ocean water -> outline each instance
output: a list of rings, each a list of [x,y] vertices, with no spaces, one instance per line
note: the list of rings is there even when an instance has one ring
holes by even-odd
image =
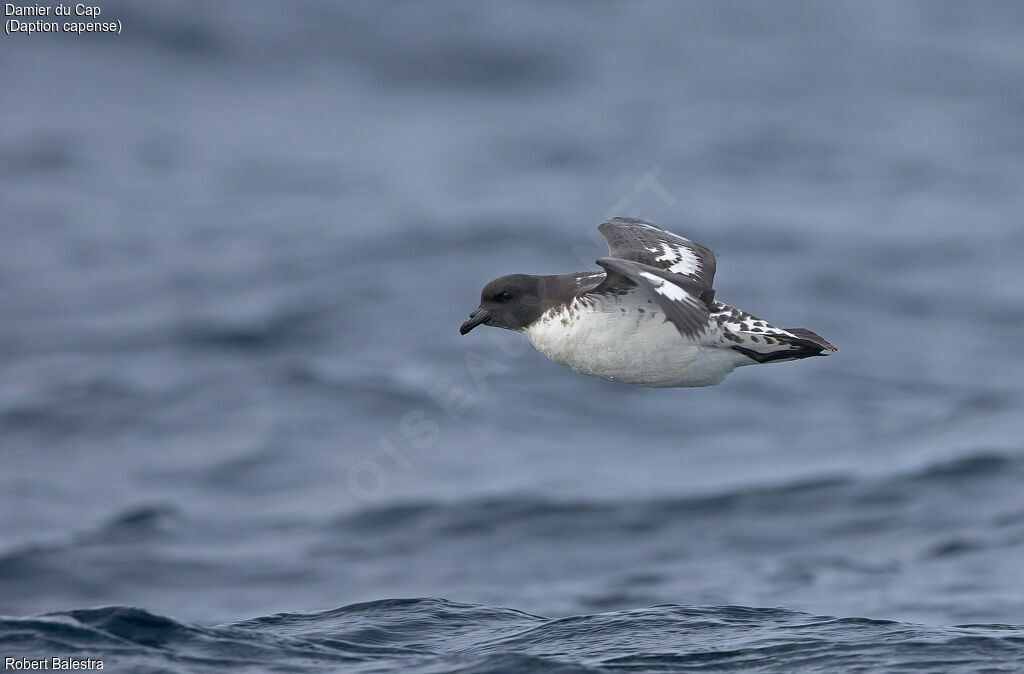
[[[0,657],[100,658],[113,671],[1020,671],[1024,665],[1024,360],[1024,6],[1012,3],[330,3],[102,2],[103,19],[122,19],[122,35],[2,35],[0,46],[0,616]],[[506,272],[555,273],[591,269],[605,251],[594,227],[614,214],[644,217],[717,251],[717,297],[783,326],[808,326],[840,347],[835,357],[743,368],[713,389],[643,390],[582,377],[549,363],[514,334],[485,329],[457,334],[485,282]]]

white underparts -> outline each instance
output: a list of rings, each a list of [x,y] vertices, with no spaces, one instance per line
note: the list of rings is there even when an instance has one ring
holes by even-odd
[[[685,339],[655,303],[634,292],[619,296],[588,296],[546,313],[522,332],[537,350],[556,363],[580,373],[613,381],[649,387],[693,387],[715,385],[736,367],[753,361],[730,348],[730,342],[723,342],[716,323],[710,320],[707,333],[696,340]]]

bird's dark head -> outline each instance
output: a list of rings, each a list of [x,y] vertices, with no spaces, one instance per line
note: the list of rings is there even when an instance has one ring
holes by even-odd
[[[532,323],[542,314],[543,277],[520,274],[512,274],[495,279],[486,285],[481,293],[481,301],[479,307],[470,314],[470,319],[461,325],[460,333],[464,335],[480,324],[519,331]]]

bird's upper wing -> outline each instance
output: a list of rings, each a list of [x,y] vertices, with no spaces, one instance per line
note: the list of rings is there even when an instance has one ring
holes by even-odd
[[[644,296],[654,301],[672,322],[683,337],[695,340],[708,329],[710,305],[713,301],[714,291],[685,276],[678,275],[663,269],[631,260],[615,258],[601,258],[596,261],[606,272],[606,277],[600,284],[586,294],[626,295],[638,291]]]
[[[598,229],[607,241],[611,257],[637,262],[689,278],[703,288],[711,289],[716,267],[715,256],[710,250],[685,238],[641,220],[619,217],[599,225]]]

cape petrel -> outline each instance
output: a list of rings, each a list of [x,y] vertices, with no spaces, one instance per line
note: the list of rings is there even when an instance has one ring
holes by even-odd
[[[742,310],[716,301],[712,284],[716,266],[714,254],[702,246],[642,220],[619,217],[597,227],[609,245],[609,256],[595,261],[604,270],[545,276],[511,274],[493,280],[482,289],[480,305],[459,328],[463,336],[480,324],[521,332],[537,350],[554,362],[582,374],[643,387],[698,387],[718,384],[737,366],[800,359],[838,350],[815,332],[804,328],[781,329]]]

